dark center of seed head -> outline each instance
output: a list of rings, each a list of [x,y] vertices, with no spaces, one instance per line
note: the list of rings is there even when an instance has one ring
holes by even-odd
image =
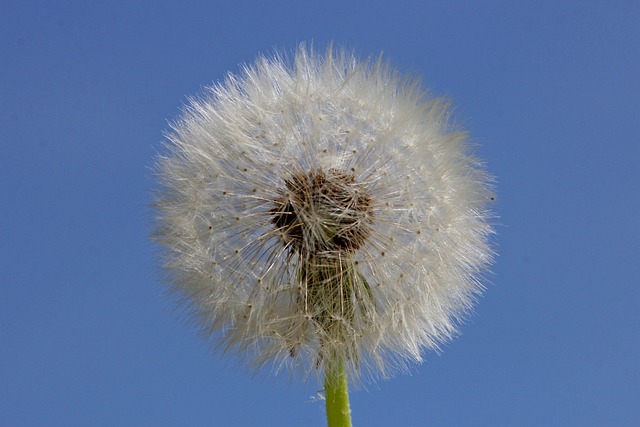
[[[274,200],[275,206],[271,211],[272,222],[288,244],[302,255],[314,256],[334,252],[354,252],[361,247],[370,234],[373,215],[371,207],[372,201],[368,193],[356,182],[353,174],[331,169],[325,172],[319,168],[306,173],[295,173],[285,183],[285,188],[280,191],[281,196]]]

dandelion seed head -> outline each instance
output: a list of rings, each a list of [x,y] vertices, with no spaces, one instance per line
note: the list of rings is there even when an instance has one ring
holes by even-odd
[[[423,354],[455,336],[459,325],[482,290],[481,280],[493,258],[487,239],[491,235],[490,218],[491,180],[469,150],[465,134],[450,126],[448,102],[427,96],[418,84],[401,76],[384,61],[363,61],[349,53],[330,50],[324,55],[300,46],[291,62],[279,55],[264,57],[193,99],[167,135],[167,153],[158,159],[157,223],[155,237],[162,245],[169,286],[182,300],[206,337],[211,337],[217,348],[240,354],[249,366],[314,376],[338,360],[352,379],[385,377],[423,359]]]

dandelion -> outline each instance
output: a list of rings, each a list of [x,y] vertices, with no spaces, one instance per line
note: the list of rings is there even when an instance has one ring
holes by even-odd
[[[347,412],[346,381],[385,377],[423,359],[423,352],[451,339],[482,288],[480,280],[493,258],[487,241],[491,231],[487,202],[491,198],[490,179],[468,149],[465,134],[450,126],[448,102],[428,97],[416,82],[401,76],[384,61],[361,61],[351,54],[329,50],[323,55],[301,46],[290,61],[279,55],[263,57],[191,101],[168,135],[167,153],[158,159],[157,226],[155,237],[166,248],[164,261],[171,289],[179,295],[207,338],[211,336],[219,349],[240,353],[251,367],[324,378],[329,420]],[[336,398],[338,409],[329,406]]]

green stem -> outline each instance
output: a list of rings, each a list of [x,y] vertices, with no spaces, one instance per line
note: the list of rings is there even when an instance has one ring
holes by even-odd
[[[348,387],[342,363],[338,363],[337,366],[327,366],[325,373],[325,387],[326,409],[328,427],[352,427],[348,393]]]

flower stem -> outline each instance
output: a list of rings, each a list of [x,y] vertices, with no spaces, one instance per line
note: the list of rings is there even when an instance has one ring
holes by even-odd
[[[325,373],[325,386],[326,410],[328,427],[352,427],[348,393],[348,387],[342,363],[337,363],[332,366],[327,366]]]

